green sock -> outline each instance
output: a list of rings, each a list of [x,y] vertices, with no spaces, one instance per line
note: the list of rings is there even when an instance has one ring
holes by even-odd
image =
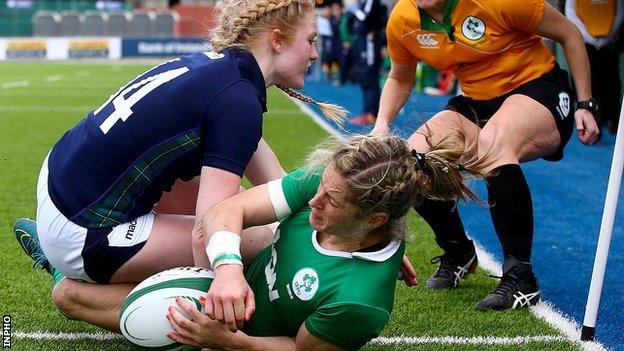
[[[52,266],[50,266],[50,274],[52,275],[53,281],[53,286],[54,286],[63,279],[66,277],[62,274],[62,273]]]

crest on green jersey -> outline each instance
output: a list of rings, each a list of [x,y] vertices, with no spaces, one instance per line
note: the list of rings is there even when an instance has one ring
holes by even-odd
[[[294,294],[302,301],[307,301],[313,298],[319,286],[319,281],[317,272],[313,269],[308,267],[299,270],[295,275],[292,281],[292,286]]]

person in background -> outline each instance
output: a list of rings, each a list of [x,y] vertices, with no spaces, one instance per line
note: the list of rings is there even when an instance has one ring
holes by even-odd
[[[362,91],[363,99],[363,105],[362,114],[349,120],[349,123],[357,125],[365,125],[374,123],[378,113],[379,108],[380,90],[380,71],[382,62],[381,49],[385,45],[384,30],[387,19],[387,8],[381,4],[380,0],[358,0],[358,8],[354,14],[353,28],[354,38],[354,52],[356,63],[356,74]]]
[[[606,125],[609,132],[614,134],[617,130],[622,99],[622,88],[620,78],[620,55],[624,46],[624,39],[621,35],[624,19],[624,0],[605,0],[601,1],[583,0],[566,0],[565,5],[565,16],[577,26],[583,37],[588,55],[591,72],[591,85],[593,94],[599,106],[596,117],[599,127]]]
[[[497,310],[526,307],[539,302],[540,288],[531,263],[531,253],[534,227],[531,193],[520,164],[540,158],[550,161],[557,161],[563,158],[563,149],[575,128],[582,143],[593,144],[600,134],[594,118],[595,101],[592,97],[589,65],[582,37],[577,28],[559,12],[544,0],[400,0],[392,11],[387,27],[388,50],[392,61],[392,68],[381,95],[380,110],[372,135],[387,134],[391,124],[412,90],[417,63],[422,60],[439,70],[452,70],[459,82],[463,95],[452,97],[444,110],[436,114],[409,138],[410,145],[420,152],[429,150],[431,145],[424,136],[443,137],[452,129],[462,130],[470,146],[467,155],[487,160],[487,187],[491,218],[503,250],[503,274],[498,287],[475,305],[478,310]],[[430,290],[457,288],[460,279],[477,268],[477,256],[473,242],[467,237],[455,202],[424,199],[415,209],[431,226],[444,253],[431,261],[439,266],[425,284]],[[549,38],[561,44],[568,62],[579,102],[576,110],[568,73],[558,66],[553,55],[542,42],[542,37]]]

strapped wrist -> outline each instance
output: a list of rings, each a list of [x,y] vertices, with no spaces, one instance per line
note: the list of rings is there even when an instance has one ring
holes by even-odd
[[[210,264],[213,270],[221,265],[227,264],[231,264],[243,266],[242,259],[240,253],[240,243],[241,239],[239,234],[227,231],[218,231],[212,235],[206,249]]]

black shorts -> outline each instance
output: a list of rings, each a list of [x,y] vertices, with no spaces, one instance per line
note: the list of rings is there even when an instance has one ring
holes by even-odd
[[[535,79],[524,84],[504,95],[488,100],[476,100],[463,96],[457,96],[450,99],[445,109],[456,111],[474,123],[482,127],[486,124],[491,117],[501,106],[507,97],[516,94],[526,95],[547,108],[551,113],[555,121],[561,140],[559,146],[555,152],[541,158],[550,161],[560,161],[563,157],[563,149],[569,140],[574,129],[574,112],[572,108],[572,99],[577,100],[570,85],[568,73],[557,65],[551,71]]]

